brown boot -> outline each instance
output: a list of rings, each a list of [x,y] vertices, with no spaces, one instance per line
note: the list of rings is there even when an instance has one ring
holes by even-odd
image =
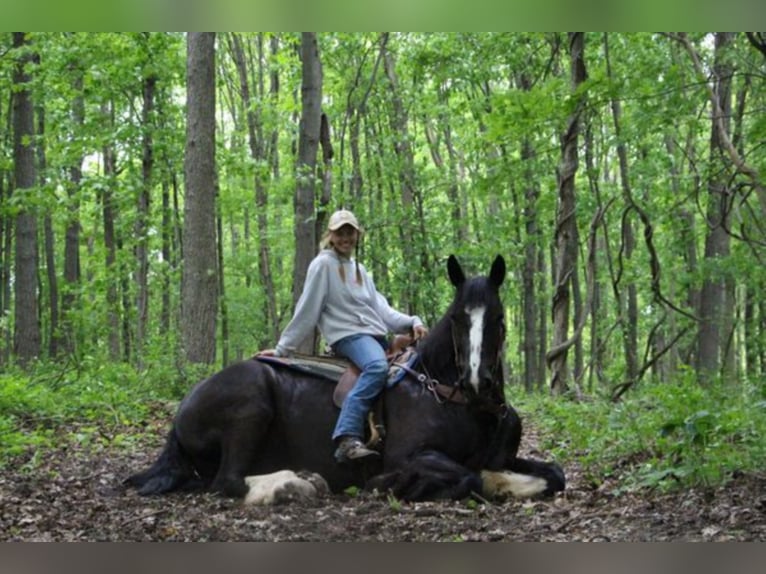
[[[379,456],[379,453],[366,447],[359,438],[351,436],[344,436],[341,439],[338,447],[335,452],[334,457],[338,463],[345,463],[353,460],[365,458],[372,456]]]

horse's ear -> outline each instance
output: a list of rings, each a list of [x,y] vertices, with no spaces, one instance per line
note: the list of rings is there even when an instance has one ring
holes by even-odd
[[[503,283],[506,273],[506,265],[504,259],[501,255],[498,255],[494,261],[492,265],[489,277],[491,282],[498,287]]]
[[[459,287],[465,280],[465,275],[457,259],[454,255],[450,255],[447,262],[448,272],[449,277],[452,283],[455,287]]]

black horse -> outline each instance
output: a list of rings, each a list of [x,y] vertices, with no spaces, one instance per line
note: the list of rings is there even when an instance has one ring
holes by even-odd
[[[505,277],[505,261],[498,255],[488,276],[467,279],[455,256],[449,256],[448,275],[457,292],[447,312],[417,348],[419,359],[400,383],[385,391],[383,417],[386,432],[381,456],[370,463],[342,465],[335,463],[330,437],[339,412],[332,399],[334,386],[321,378],[252,359],[233,364],[196,385],[182,401],[160,457],[150,468],[125,480],[142,494],[158,494],[182,488],[200,487],[238,498],[249,492],[245,477],[287,469],[312,471],[322,476],[335,493],[353,485],[389,491],[402,500],[459,499],[475,493],[489,498],[499,493],[520,495],[549,494],[565,489],[565,475],[557,464],[519,458],[517,454],[522,433],[520,418],[504,397],[501,357],[505,333],[504,310],[498,290]]]

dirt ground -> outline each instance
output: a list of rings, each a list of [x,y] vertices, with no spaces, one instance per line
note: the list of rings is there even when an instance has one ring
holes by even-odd
[[[120,487],[123,478],[151,463],[159,451],[167,420],[159,421],[139,434],[126,428],[119,432],[134,441],[130,447],[111,447],[113,430],[104,432],[102,444],[88,447],[71,441],[58,448],[20,457],[0,473],[0,541],[316,541],[766,541],[766,474],[735,476],[727,486],[713,489],[689,489],[669,494],[647,491],[614,496],[615,483],[592,487],[576,465],[566,465],[568,490],[550,499],[490,503],[467,501],[405,504],[369,493],[335,495],[307,503],[297,502],[271,507],[254,507],[206,493],[181,493],[158,497],[141,497]],[[535,449],[536,436],[527,434],[522,454],[548,458]],[[76,429],[66,429],[66,436],[76,436]]]

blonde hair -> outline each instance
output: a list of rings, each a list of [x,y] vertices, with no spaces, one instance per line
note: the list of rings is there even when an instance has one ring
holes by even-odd
[[[325,232],[319,242],[319,246],[320,250],[326,249],[332,247],[331,238],[332,233],[328,228]]]
[[[359,243],[362,237],[363,233],[361,230],[357,230],[358,234],[358,240],[355,249],[355,272],[357,284],[362,285],[363,283],[358,257]],[[319,246],[321,250],[333,248],[333,244],[331,239],[332,231],[327,229],[319,242]],[[342,280],[345,284],[346,280],[345,270],[342,261],[339,266],[339,274]]]

